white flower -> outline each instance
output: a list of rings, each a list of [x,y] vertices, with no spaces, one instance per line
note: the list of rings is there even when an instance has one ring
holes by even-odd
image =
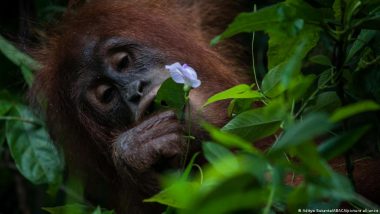
[[[171,77],[176,83],[185,84],[185,85],[190,87],[195,88],[199,87],[201,84],[201,82],[197,77],[196,71],[191,67],[186,64],[182,65],[177,62],[171,65],[166,65],[165,67],[169,72],[171,76]]]

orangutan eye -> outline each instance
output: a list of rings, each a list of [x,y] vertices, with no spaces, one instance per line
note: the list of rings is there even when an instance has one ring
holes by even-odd
[[[116,90],[113,86],[107,85],[99,85],[95,90],[95,96],[98,102],[102,104],[108,104],[112,102],[116,97]]]
[[[131,61],[129,56],[128,53],[124,52],[119,52],[114,54],[113,54],[111,58],[111,64],[114,70],[118,71],[116,72],[121,72],[125,70],[125,69],[129,67]]]

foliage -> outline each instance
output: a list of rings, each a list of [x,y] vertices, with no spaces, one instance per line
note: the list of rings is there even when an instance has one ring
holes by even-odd
[[[355,192],[350,178],[353,172],[346,177],[334,171],[327,162],[336,156],[347,155],[347,165],[351,164],[349,151],[356,147],[361,147],[380,142],[380,126],[378,114],[380,98],[379,48],[380,0],[339,0],[331,1],[317,0],[313,1],[287,0],[249,13],[241,13],[223,33],[212,40],[212,44],[241,33],[264,32],[269,40],[267,54],[268,63],[259,62],[261,67],[266,67],[265,75],[260,80],[253,65],[256,82],[251,85],[239,85],[210,97],[204,106],[223,100],[231,100],[227,113],[232,119],[220,129],[207,124],[202,125],[210,134],[212,141],[203,143],[203,154],[209,163],[201,167],[195,163],[195,155],[182,175],[169,175],[163,179],[164,190],[146,201],[168,205],[167,213],[229,213],[233,212],[270,213],[296,213],[299,208],[338,208],[344,201],[358,208],[380,209],[378,207]],[[82,198],[71,191],[77,184],[74,180],[63,181],[64,162],[60,150],[51,143],[42,120],[36,117],[23,101],[24,85],[13,88],[0,85],[0,155],[10,154],[18,171],[35,185],[48,184],[52,201],[58,189],[64,189],[67,199],[43,204],[56,207],[43,209],[51,213],[113,213],[100,208],[86,205]],[[0,50],[20,71],[24,83],[30,85],[33,80],[33,73],[40,65],[0,35]],[[163,103],[180,111],[184,109],[185,102],[182,87],[168,80],[161,89],[156,100],[157,104]],[[265,150],[258,149],[255,145],[271,137],[274,141],[273,145]],[[63,7],[49,6],[39,6],[47,9],[38,11],[42,20],[46,11],[61,11]],[[8,75],[3,65],[0,72]]]
[[[165,188],[161,193],[145,201],[165,204],[176,209],[171,209],[166,213],[226,213],[248,211],[255,213],[296,213],[301,208],[321,208],[328,209],[339,208],[342,202],[347,202],[356,208],[378,209],[377,205],[373,204],[355,192],[350,179],[334,171],[327,162],[333,158],[344,154],[348,157],[353,146],[364,147],[367,140],[374,136],[379,143],[379,137],[374,132],[379,129],[377,112],[380,108],[378,89],[372,84],[378,80],[379,58],[378,42],[379,32],[373,24],[380,24],[379,14],[380,2],[354,0],[330,2],[318,1],[318,5],[312,5],[300,0],[287,0],[250,13],[241,13],[225,31],[210,42],[214,45],[221,40],[245,32],[265,31],[269,39],[267,55],[268,61],[268,70],[261,81],[257,81],[253,86],[239,85],[210,97],[205,105],[227,99],[231,99],[229,111],[232,120],[219,130],[207,124],[203,127],[209,131],[213,142],[203,142],[203,152],[209,164],[203,167],[201,172],[195,173],[188,180],[177,180],[175,174],[163,180]],[[261,151],[253,145],[274,134],[275,142],[270,148]],[[371,24],[365,24],[370,19]]]

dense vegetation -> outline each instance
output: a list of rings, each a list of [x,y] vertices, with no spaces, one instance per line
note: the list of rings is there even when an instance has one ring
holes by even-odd
[[[202,125],[212,136],[211,142],[203,142],[203,154],[210,164],[200,166],[194,163],[196,154],[183,172],[170,173],[163,180],[164,191],[145,202],[158,202],[169,206],[166,213],[226,213],[236,211],[246,211],[254,213],[273,213],[278,212],[297,213],[301,209],[338,209],[344,201],[353,208],[371,210],[380,208],[354,191],[353,172],[354,152],[356,148],[376,154],[380,147],[379,123],[380,83],[380,0],[337,0],[333,1],[317,0],[310,1],[286,0],[251,12],[240,14],[224,32],[211,41],[211,46],[224,39],[240,33],[252,34],[253,62],[251,71],[254,82],[250,85],[239,85],[211,97],[205,105],[222,100],[230,100],[228,112],[232,120],[220,129],[206,123]],[[56,208],[44,208],[52,213],[67,212],[104,213],[109,212],[87,203],[82,198],[81,185],[73,178],[64,175],[64,162],[60,150],[51,144],[42,120],[33,115],[23,98],[26,88],[33,80],[33,72],[39,65],[25,54],[17,50],[4,38],[0,36],[0,50],[8,60],[1,58],[0,70],[2,77],[0,84],[0,136],[1,156],[0,187],[5,190],[1,196],[2,203],[8,203],[2,211],[40,212],[40,206]],[[167,80],[157,97],[181,112],[185,101],[183,93],[169,93],[182,91],[182,87]],[[347,176],[333,170],[327,161],[342,155],[346,158]],[[273,138],[274,144],[264,152],[256,148],[255,143],[269,137]],[[11,63],[19,67],[20,75],[11,74]],[[42,4],[41,9],[49,8]],[[39,198],[32,198],[33,193]],[[20,174],[28,180],[21,179]]]

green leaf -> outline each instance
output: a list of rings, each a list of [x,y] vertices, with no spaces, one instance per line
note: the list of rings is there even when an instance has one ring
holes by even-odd
[[[342,19],[342,4],[341,0],[335,0],[333,4],[333,7],[335,19],[336,20],[340,22]]]
[[[308,142],[310,143],[305,143],[300,145],[296,147],[295,151],[295,155],[302,161],[303,167],[307,172],[308,173],[320,176],[325,176],[323,177],[329,176],[329,168],[327,163],[322,159],[320,157],[315,144]]]
[[[194,154],[191,159],[183,173],[182,172],[181,179],[184,181],[186,181],[188,178],[190,174],[192,168],[197,157],[200,153],[198,152]]]
[[[3,121],[0,121],[0,156],[2,153],[3,149],[3,145],[5,142],[6,137],[5,126]]]
[[[225,178],[217,183],[212,185],[206,193],[206,194],[196,197],[196,201],[189,206],[189,208],[183,211],[183,213],[190,214],[196,213],[199,214],[239,213],[244,209],[244,213],[257,213],[255,212],[248,212],[254,210],[260,210],[256,208],[262,208],[265,204],[269,195],[269,188],[254,188],[258,186],[255,178],[251,173],[238,172]]]
[[[325,88],[328,83],[331,82],[331,81],[333,77],[333,68],[329,68],[331,69],[328,69],[324,71],[319,75],[318,82],[318,88],[321,89]]]
[[[180,181],[176,182],[171,186],[163,190],[149,199],[145,199],[144,202],[154,202],[166,205],[177,208],[187,208],[190,201],[192,197],[197,191],[199,188],[199,184],[194,182],[191,182]],[[187,194],[182,194],[185,193]]]
[[[378,11],[378,13],[374,15],[371,17],[367,17],[358,21],[359,24],[360,22],[359,27],[360,27],[364,29],[373,30],[377,30],[379,29],[380,21],[380,14]]]
[[[237,169],[239,166],[239,164],[233,153],[229,150],[222,146],[214,143],[208,142],[202,144],[203,151],[206,159],[209,162],[215,167],[221,166],[224,168],[218,169],[223,172],[224,170],[222,169],[226,168],[233,169],[233,168]]]
[[[365,127],[359,128],[344,134],[336,136],[336,137],[330,139],[323,143],[318,146],[318,151],[323,158],[327,160],[329,160],[342,154],[353,146],[369,129],[368,125]]]
[[[249,99],[257,99],[262,98],[262,94],[255,90],[254,89],[253,91],[251,86],[245,84],[241,84],[216,94],[210,97],[207,101],[203,106],[203,107],[215,102],[222,100],[229,99],[244,99],[242,98]]]
[[[357,114],[369,111],[376,111],[380,110],[380,105],[372,101],[364,101],[349,105],[348,105],[338,109],[334,112],[330,118],[330,122],[331,121],[335,123]]]
[[[262,84],[262,88],[265,95],[269,97],[275,97],[279,95],[289,87],[290,83],[294,77],[300,73],[302,61],[306,55],[317,43],[319,39],[319,29],[314,27],[309,27],[307,26],[295,36],[291,37],[276,29],[269,31],[270,40],[269,38],[269,46],[268,57],[270,70],[264,77]]]
[[[311,23],[313,24],[320,23],[323,19],[324,14],[323,14],[318,10],[310,6],[303,1],[288,0],[288,1],[281,3],[276,4],[272,6],[266,7],[255,12],[249,13],[242,13],[235,18],[235,19],[222,34],[212,40],[213,45],[220,41],[222,39],[227,38],[242,32],[265,31],[281,24],[289,26],[289,22],[293,24],[295,20],[304,20],[307,24]],[[297,21],[296,24],[297,27]]]
[[[322,93],[317,96],[314,105],[312,105],[305,110],[305,112],[325,112],[329,113],[334,111],[341,106],[341,103],[339,98],[335,91],[328,91],[323,93]]]
[[[346,3],[346,7],[344,13],[344,23],[350,23],[351,20],[359,10],[359,9],[362,4],[362,2],[357,0],[347,0]]]
[[[21,71],[25,81],[28,85],[29,87],[32,86],[33,80],[34,80],[34,76],[32,72],[32,70],[27,67],[23,65],[19,68],[21,68]]]
[[[108,210],[100,208],[100,206],[95,207],[97,208],[91,213],[94,214],[113,214],[116,212]]]
[[[280,95],[280,94],[286,90],[286,89],[282,84],[281,86],[282,71],[280,66],[276,66],[267,73],[264,77],[262,83],[262,89],[265,96],[270,97],[272,98]]]
[[[309,60],[314,63],[322,65],[330,66],[332,65],[331,61],[327,56],[323,55],[318,55],[311,57]]]
[[[171,78],[169,78],[163,83],[157,93],[157,95],[154,102],[160,105],[164,102],[170,107],[175,109],[181,112],[185,104],[185,93],[183,89],[183,84],[178,84],[174,82]]]
[[[376,34],[376,31],[374,30],[362,30],[357,38],[350,49],[346,58],[346,63],[350,61],[352,58],[354,56],[366,45],[373,39]]]
[[[6,124],[6,136],[10,152],[15,161],[17,167],[23,176],[35,184],[50,183],[56,183],[61,181],[60,176],[62,175],[63,167],[63,163],[60,154],[56,148],[52,143],[45,129],[38,125],[16,120],[8,120]],[[34,118],[33,114],[24,106],[19,105],[12,108],[11,115],[20,118]]]
[[[93,214],[102,214],[101,208],[98,206],[97,207],[92,213]]]
[[[307,26],[309,25],[301,27],[297,32],[290,36],[286,31],[279,28],[275,28],[273,27],[267,31],[269,35],[269,45],[268,56],[269,70],[283,63],[281,70],[287,69],[289,73],[295,72],[291,70],[299,70],[301,62],[306,55],[317,43],[319,39],[319,34],[320,28],[313,26]],[[285,71],[282,72],[286,73]]]
[[[94,209],[90,207],[85,205],[79,204],[66,204],[68,205],[53,207],[43,207],[42,209],[46,211],[51,214],[88,214],[92,213],[91,210]]]
[[[2,52],[8,59],[21,68],[23,76],[24,76],[26,82],[30,85],[33,80],[33,75],[31,71],[29,70],[39,70],[41,67],[41,65],[29,56],[25,54],[19,50],[13,45],[3,37],[0,34],[0,52]]]
[[[297,37],[290,39],[288,44],[286,45],[279,43],[282,42],[278,40],[273,42],[273,35],[270,39],[270,45],[268,55],[269,59],[268,59],[272,66],[274,65],[273,58],[273,49],[277,48],[276,52],[277,54],[281,53],[285,56],[291,56],[285,59],[279,64],[281,68],[282,72],[282,77],[281,81],[284,86],[288,86],[290,82],[294,75],[300,73],[302,61],[306,55],[317,43],[319,39],[319,29],[317,28],[307,27],[299,33]],[[286,50],[287,48],[288,52],[284,52]],[[281,45],[281,48],[278,47]],[[282,50],[283,52],[279,51]]]
[[[251,143],[246,141],[235,135],[229,133],[223,132],[222,132],[216,128],[211,125],[204,123],[201,125],[209,132],[211,137],[216,141],[220,143],[228,148],[239,148],[250,153],[258,154],[262,153],[259,151],[251,145]]]
[[[324,133],[331,129],[333,125],[329,122],[328,118],[325,114],[319,113],[315,113],[310,115],[298,122],[292,125],[287,129],[283,135],[272,147],[271,152],[277,151],[285,149],[289,147],[293,147],[303,143],[307,142]]]
[[[0,100],[0,117],[5,115],[5,114],[9,112],[9,111],[12,107],[13,105],[12,103],[5,100]]]
[[[258,109],[254,109],[240,114],[235,117],[220,130],[227,132],[232,133],[249,141],[255,140],[269,136],[275,133],[280,127],[282,121],[283,115],[269,114],[266,112],[266,108],[260,108]]]

